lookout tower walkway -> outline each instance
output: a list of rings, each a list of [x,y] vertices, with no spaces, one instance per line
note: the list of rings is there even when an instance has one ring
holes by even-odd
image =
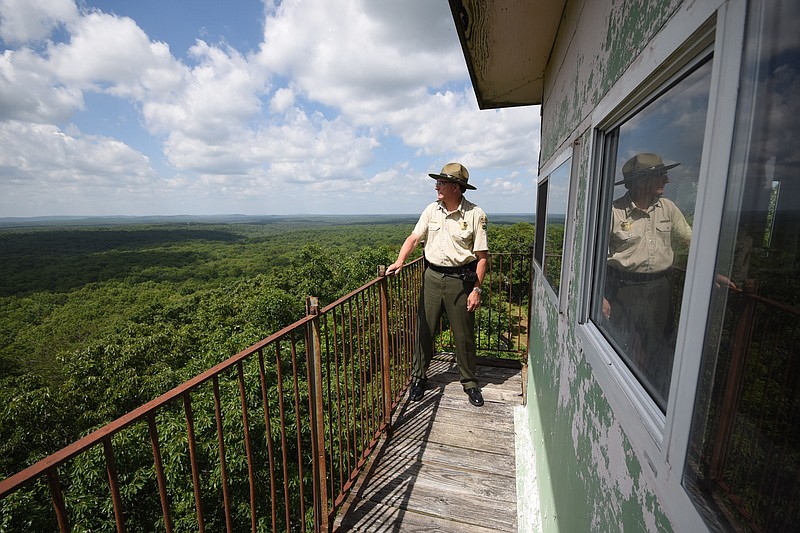
[[[499,359],[483,359],[479,361],[478,375],[485,401],[482,408],[472,407],[462,389],[452,357],[439,356],[431,364],[424,398],[418,402],[405,401],[398,406],[389,435],[383,438],[335,521],[334,531],[387,531],[480,532],[517,531],[517,512],[514,417],[514,406],[522,404],[522,382],[519,364],[515,361]]]

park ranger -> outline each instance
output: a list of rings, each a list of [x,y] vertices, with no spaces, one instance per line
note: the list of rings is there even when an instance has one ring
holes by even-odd
[[[408,396],[413,402],[423,399],[428,367],[433,355],[433,337],[443,311],[447,314],[455,340],[456,362],[462,386],[472,405],[482,406],[484,402],[476,377],[474,314],[481,302],[482,287],[487,265],[488,249],[486,228],[487,218],[482,209],[464,197],[464,191],[477,189],[468,183],[469,173],[461,163],[447,163],[439,174],[428,174],[436,181],[437,201],[426,207],[413,230],[402,246],[396,261],[387,268],[387,275],[399,273],[404,262],[420,242],[424,242],[425,270],[417,317],[417,337],[415,341],[411,385]]]

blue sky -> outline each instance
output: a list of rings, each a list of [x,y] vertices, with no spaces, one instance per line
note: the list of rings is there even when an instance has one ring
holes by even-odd
[[[417,213],[436,196],[429,175],[450,161],[461,161],[470,171],[470,181],[479,189],[468,194],[489,213],[533,213],[539,146],[539,107],[479,111],[446,0],[377,1],[373,0],[138,0],[134,1],[0,0],[0,216],[207,214],[374,214]]]

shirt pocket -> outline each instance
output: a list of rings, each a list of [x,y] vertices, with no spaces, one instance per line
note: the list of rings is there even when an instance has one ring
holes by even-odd
[[[630,231],[623,231],[619,229],[613,233],[611,239],[613,248],[618,251],[625,250],[634,246],[641,240],[639,235],[635,234]]]
[[[470,227],[466,229],[460,229],[453,234],[453,238],[456,243],[460,246],[464,248],[471,249],[472,244],[474,240],[474,233]]]
[[[656,225],[656,237],[658,244],[667,247],[671,247],[671,242],[672,224],[669,222],[661,222]]]

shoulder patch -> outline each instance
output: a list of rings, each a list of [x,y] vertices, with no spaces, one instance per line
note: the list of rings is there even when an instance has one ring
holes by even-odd
[[[480,217],[480,221],[479,222],[481,226],[484,230],[487,228],[487,223],[488,221],[486,216],[484,215]]]

